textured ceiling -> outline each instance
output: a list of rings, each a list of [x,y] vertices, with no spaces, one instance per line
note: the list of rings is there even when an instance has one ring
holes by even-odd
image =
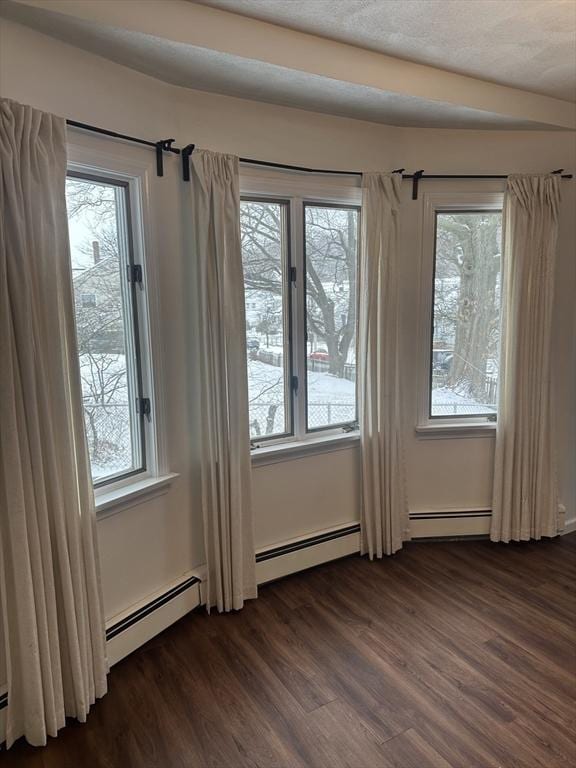
[[[576,101],[576,0],[187,0],[198,4],[218,8],[424,64],[569,101]]]
[[[175,85],[314,111],[393,125],[422,127],[488,129],[549,129],[555,127],[545,122],[513,118],[509,116],[446,102],[408,95],[326,77],[202,47],[178,42],[136,31],[86,20],[72,15],[56,13],[47,8],[0,0],[0,15],[27,25],[53,37],[149,75]],[[324,6],[324,0],[310,0],[310,6]],[[265,0],[263,6],[274,6],[273,0]],[[362,7],[374,7],[374,3],[363,2]],[[352,0],[345,5],[359,5]],[[379,0],[385,4],[394,0]],[[294,0],[294,7],[299,6],[298,0]]]

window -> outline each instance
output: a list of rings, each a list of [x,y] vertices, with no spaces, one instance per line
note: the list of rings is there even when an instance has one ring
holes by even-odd
[[[250,433],[252,438],[269,438],[290,434],[292,430],[292,413],[290,393],[291,381],[289,310],[288,254],[288,204],[284,202],[245,200],[241,204],[241,228],[246,310]]]
[[[436,208],[434,212],[434,260],[431,345],[429,359],[428,416],[429,420],[456,419],[495,420],[497,411],[497,394],[499,363],[500,301],[501,211],[493,208],[456,209],[452,206],[446,209]]]
[[[306,353],[307,428],[310,432],[356,421],[356,376],[355,353],[356,323],[356,278],[359,214],[357,209],[305,203],[305,217]]]
[[[290,195],[282,198],[244,196],[241,205],[241,225],[246,307],[250,432],[253,446],[270,439],[279,441],[302,439],[314,432],[341,433],[354,427],[357,418],[355,352],[356,328],[356,276],[359,230],[359,207]]]
[[[66,188],[79,363],[82,388],[84,417],[94,486],[99,486],[146,471],[145,419],[149,411],[149,400],[144,398],[139,335],[137,291],[141,289],[142,268],[134,263],[132,224],[130,212],[129,182],[69,171]]]
[[[82,293],[80,296],[80,300],[82,307],[96,307],[96,293]]]

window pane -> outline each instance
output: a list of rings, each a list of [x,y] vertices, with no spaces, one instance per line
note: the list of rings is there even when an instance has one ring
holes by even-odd
[[[497,409],[498,356],[499,338],[500,290],[501,213],[497,211],[479,212],[437,213],[433,332],[431,362],[431,417],[474,416],[495,414]]]
[[[307,430],[320,429],[356,420],[356,282],[358,237],[358,209],[305,205],[306,304],[307,412]]]
[[[241,201],[241,225],[246,311],[250,433],[252,439],[279,435],[290,432],[289,382],[290,362],[288,340],[288,312],[286,248],[286,231],[287,209],[286,204],[274,202]]]
[[[84,413],[93,480],[97,483],[143,468],[140,432],[140,418],[136,412],[136,401],[138,394],[131,294],[126,271],[129,260],[129,246],[127,224],[126,187],[69,176],[66,187],[79,360],[82,386]]]

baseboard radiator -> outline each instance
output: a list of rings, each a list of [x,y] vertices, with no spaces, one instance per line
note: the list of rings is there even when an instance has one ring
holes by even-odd
[[[112,666],[195,608],[203,604],[202,582],[205,578],[205,568],[200,567],[196,572],[190,572],[111,619],[107,623],[106,634],[108,658]],[[256,554],[257,581],[262,584],[335,559],[358,553],[360,549],[360,524],[356,522],[339,526],[258,550]],[[410,513],[412,539],[472,537],[488,536],[491,514],[489,509],[471,509],[462,511],[448,510]],[[9,695],[5,692],[0,692],[0,742],[4,735],[4,718]],[[576,530],[576,519],[566,522],[564,533]]]
[[[121,613],[111,618],[107,623],[106,633],[108,657],[111,665],[115,664],[189,612],[203,603],[202,584],[204,577],[204,568],[194,572],[190,572]],[[360,523],[352,522],[258,550],[256,554],[257,581],[262,584],[314,566],[360,552]],[[413,538],[483,535],[489,531],[490,510],[467,510],[462,512],[448,511],[438,512],[415,512],[410,515]],[[6,707],[8,698],[5,692],[0,694],[0,711]],[[0,722],[0,734],[4,730]]]

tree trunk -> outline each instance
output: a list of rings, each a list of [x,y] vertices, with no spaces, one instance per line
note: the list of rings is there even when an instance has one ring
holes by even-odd
[[[496,312],[496,282],[498,271],[498,260],[494,258],[498,251],[495,227],[480,228],[478,218],[468,220],[469,236],[461,240],[460,244],[463,250],[463,256],[460,271],[460,284],[456,330],[452,363],[446,382],[450,388],[464,388],[468,394],[481,402],[486,402],[487,395],[486,364],[488,357],[493,353],[491,340]]]

